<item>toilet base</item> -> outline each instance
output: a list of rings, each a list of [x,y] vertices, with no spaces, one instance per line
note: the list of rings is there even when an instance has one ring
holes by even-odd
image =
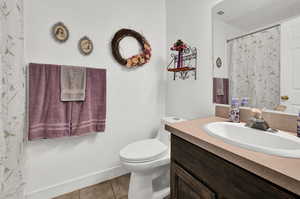
[[[161,167],[156,169],[156,171],[140,172],[132,172],[131,174],[129,188],[128,199],[162,199],[166,197],[170,194],[170,190],[169,186],[168,186],[156,191],[153,190],[153,179],[158,177],[160,174],[168,172],[169,168],[168,169],[169,165],[164,168]]]
[[[154,192],[153,197],[153,199],[163,199],[170,195],[170,187],[166,187],[168,188],[164,188],[164,189],[160,191]]]

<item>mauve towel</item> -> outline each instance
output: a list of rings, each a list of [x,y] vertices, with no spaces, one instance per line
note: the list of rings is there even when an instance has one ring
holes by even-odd
[[[81,135],[93,132],[102,132],[105,130],[106,110],[106,69],[96,69],[86,68],[86,97],[84,102],[62,102],[60,99],[60,78],[61,66],[56,65],[36,64],[29,64],[29,129],[28,136],[29,140],[53,138],[66,136]]]
[[[35,64],[31,63],[29,66],[29,129],[28,136],[29,140],[48,138],[54,138],[59,137],[66,136],[70,135],[70,125],[71,103],[61,102],[60,97],[60,83],[59,79],[60,75],[60,66],[54,65],[39,64]]]
[[[106,69],[97,69],[87,68],[86,71],[87,78],[86,85],[86,96],[85,101],[81,102],[72,102],[72,114],[71,124],[72,132],[71,130],[72,135],[80,135],[85,134],[91,132],[102,132],[105,130],[106,110]]]
[[[213,78],[213,102],[219,104],[229,104],[229,79],[221,78]],[[222,92],[219,90],[222,89]],[[221,84],[219,83],[222,82]],[[221,94],[223,95],[220,95]]]
[[[220,78],[216,78],[216,87],[217,91],[216,89],[216,94],[219,96],[223,96],[224,94],[224,79]]]

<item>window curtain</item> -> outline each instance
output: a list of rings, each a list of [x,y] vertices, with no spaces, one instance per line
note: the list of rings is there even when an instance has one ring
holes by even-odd
[[[23,60],[23,45],[24,41],[23,34],[23,4],[22,0],[0,0],[0,55],[1,53],[0,62],[0,199],[23,199],[23,181],[22,162],[23,152],[23,138],[25,115],[25,70]]]
[[[233,40],[228,43],[228,61],[230,81],[230,98],[235,97],[241,98],[245,97],[249,97],[249,105],[253,107],[273,109],[280,103],[280,27],[278,26],[273,28],[241,38]]]

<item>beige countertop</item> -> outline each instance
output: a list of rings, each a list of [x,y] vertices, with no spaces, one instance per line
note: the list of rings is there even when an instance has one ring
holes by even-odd
[[[299,195],[300,197],[300,159],[286,158],[270,155],[252,151],[231,145],[227,144],[220,139],[209,136],[202,128],[205,124],[213,122],[219,122],[226,121],[226,119],[215,117],[211,117],[209,118],[204,118],[171,124],[167,124],[165,128],[173,134],[182,138],[189,142],[198,146],[241,167],[261,177],[290,191]],[[295,135],[295,139],[299,139]]]

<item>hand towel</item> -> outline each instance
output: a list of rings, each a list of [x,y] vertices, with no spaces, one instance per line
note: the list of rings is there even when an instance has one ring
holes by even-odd
[[[85,100],[86,80],[86,68],[82,67],[65,66],[61,66],[61,81],[60,79],[61,86],[61,101],[83,101]]]
[[[213,78],[213,101],[214,103],[223,104],[228,104],[229,102],[229,79],[217,78]],[[222,91],[219,90],[223,87]],[[220,83],[221,82],[223,83]]]
[[[28,111],[29,109],[28,118],[28,139],[30,140],[52,138],[61,137],[70,135],[71,125],[70,121],[71,109],[71,103],[61,102],[60,97],[60,66],[56,65],[38,64],[31,63],[29,66],[29,78]]]
[[[217,78],[216,81],[216,89],[217,87],[216,94],[219,96],[223,96],[224,94],[224,79],[220,78]]]
[[[102,132],[105,130],[106,116],[106,69],[99,69],[87,68],[86,71],[87,78],[86,87],[86,97],[85,101],[81,102],[73,102],[72,104],[71,135],[83,135],[88,133],[97,132]]]

